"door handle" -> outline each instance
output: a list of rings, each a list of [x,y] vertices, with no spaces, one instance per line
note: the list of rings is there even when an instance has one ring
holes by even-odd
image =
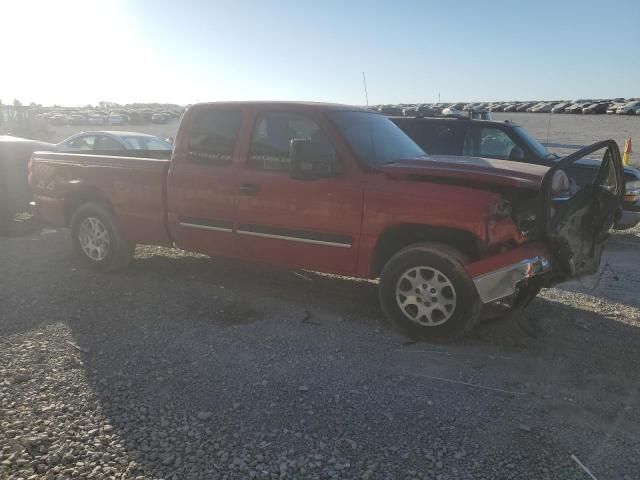
[[[241,184],[238,190],[238,193],[244,195],[254,195],[258,193],[259,189],[259,185],[255,184]]]

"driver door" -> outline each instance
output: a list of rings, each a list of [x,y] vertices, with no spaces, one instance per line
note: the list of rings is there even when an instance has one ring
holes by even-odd
[[[238,256],[252,260],[334,273],[353,274],[356,269],[358,243],[363,205],[362,173],[343,164],[344,158],[327,132],[323,119],[294,111],[258,111],[255,115],[248,150],[243,152],[237,176],[235,219]],[[303,139],[321,143],[337,162],[345,167],[340,175],[310,180],[297,179],[290,177],[290,145],[292,139]]]
[[[623,169],[618,145],[611,139],[584,148],[559,161],[556,167],[552,168],[545,177],[543,189],[546,193],[547,203],[547,232],[560,268],[566,278],[574,277],[596,273],[599,267],[604,243],[620,212],[620,208],[624,194]],[[603,151],[601,165],[592,181],[582,187],[565,200],[553,202],[551,188],[554,173],[559,169],[566,169],[578,160]]]

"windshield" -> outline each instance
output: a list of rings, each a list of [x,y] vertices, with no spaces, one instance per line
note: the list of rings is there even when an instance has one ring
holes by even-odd
[[[125,142],[129,148],[137,150],[172,150],[172,145],[166,142],[154,137],[138,136],[125,136],[121,139]]]
[[[375,113],[348,111],[339,111],[328,114],[330,118],[344,136],[347,142],[359,159],[370,165],[376,166],[394,162],[401,159],[425,157],[425,152],[398,127],[387,118]]]
[[[537,156],[541,158],[547,158],[556,157],[557,155],[553,153],[547,151],[547,149],[532,135],[528,131],[522,127],[516,126],[514,130],[518,136],[522,139],[533,152]]]

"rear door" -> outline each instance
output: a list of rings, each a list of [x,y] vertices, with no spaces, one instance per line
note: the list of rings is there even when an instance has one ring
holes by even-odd
[[[168,176],[167,193],[169,227],[178,246],[185,249],[215,255],[233,255],[236,250],[232,232],[234,215],[236,146],[244,116],[242,109],[225,106],[209,106],[205,105],[193,110],[183,121],[180,128],[185,132],[185,136],[178,139],[173,159]]]
[[[256,111],[248,149],[239,168],[237,180],[236,227],[239,254],[244,258],[271,263],[337,273],[352,274],[356,271],[357,249],[363,206],[362,172],[344,162],[348,156],[335,145],[324,117],[296,111],[270,111]],[[304,139],[317,143],[342,166],[343,173],[338,176],[308,180],[292,179],[289,174],[290,144],[292,139]]]
[[[565,278],[575,277],[594,273],[598,270],[604,243],[619,214],[624,193],[623,170],[619,149],[614,140],[607,140],[584,148],[559,161],[556,167],[551,169],[545,178],[543,188],[546,194],[547,204],[547,232],[555,254],[557,265]],[[578,160],[600,154],[602,161],[591,182],[572,192],[569,198],[554,201],[552,191],[553,177],[558,169],[567,169]]]

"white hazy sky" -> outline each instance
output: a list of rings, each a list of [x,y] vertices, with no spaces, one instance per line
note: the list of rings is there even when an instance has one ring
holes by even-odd
[[[272,0],[0,0],[0,43],[2,54],[0,77],[0,99],[7,104],[17,98],[24,103],[82,105],[99,101],[188,103],[210,100],[313,100],[363,104],[362,71],[366,71],[371,103],[436,101],[440,92],[443,101],[591,98],[640,96],[640,62],[636,59],[640,46],[640,1],[558,0],[515,1],[511,0]]]

